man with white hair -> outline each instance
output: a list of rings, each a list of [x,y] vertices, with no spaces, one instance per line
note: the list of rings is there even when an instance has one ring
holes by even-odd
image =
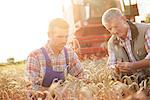
[[[109,56],[108,61],[108,67],[114,71],[112,72],[114,72],[120,75],[130,75],[138,72],[143,73],[146,77],[146,75],[150,75],[150,71],[148,71],[148,69],[150,66],[150,25],[138,23],[133,23],[126,19],[126,18],[118,8],[111,8],[104,12],[104,13],[102,17],[102,23],[105,27],[112,35],[108,42],[108,52]]]

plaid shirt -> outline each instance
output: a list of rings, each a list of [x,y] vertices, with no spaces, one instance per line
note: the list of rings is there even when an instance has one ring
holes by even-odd
[[[121,44],[126,50],[129,57],[130,61],[135,62],[136,61],[135,57],[134,57],[132,52],[131,49],[131,45],[130,40],[132,40],[131,34],[131,30],[129,28],[128,32],[127,36],[128,35],[126,39],[125,40],[121,40]],[[108,48],[108,52],[109,56],[107,64],[108,64],[109,68],[114,68],[116,63],[117,63],[116,56],[115,58],[115,53],[111,50]],[[146,49],[146,50],[148,53],[146,57],[145,58],[145,59],[149,59],[150,61],[150,29],[148,30],[147,31],[145,35],[145,41],[146,41],[144,45],[145,45]]]
[[[27,79],[28,80],[33,83],[33,87],[37,82],[40,83],[43,81],[44,74],[45,76],[46,63],[45,56],[43,54],[41,49],[38,49],[34,51],[29,54],[26,65],[26,75],[25,75]],[[64,71],[64,70],[66,67],[66,61],[65,57],[64,48],[57,57],[56,55],[55,55],[51,47],[50,46],[50,42],[49,42],[45,45],[44,49],[45,48],[51,61],[51,63],[53,70],[58,71]],[[76,54],[72,49],[68,48],[67,49],[69,65],[76,61],[76,62],[75,66],[67,66],[71,68],[68,69],[70,69],[68,73],[74,76],[78,76],[82,71],[83,69],[81,68],[81,64]]]

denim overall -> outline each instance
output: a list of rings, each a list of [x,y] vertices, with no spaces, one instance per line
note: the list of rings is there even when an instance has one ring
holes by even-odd
[[[45,73],[42,84],[43,87],[49,87],[52,83],[55,78],[57,78],[59,80],[63,80],[64,82],[65,78],[64,73],[65,75],[64,71],[60,72],[56,71],[53,70],[51,63],[51,61],[45,49],[46,48],[41,48],[43,54],[44,54],[46,61],[46,66]],[[64,51],[66,62],[66,67],[65,67],[67,70],[67,66],[69,62],[68,61],[68,55],[67,50],[64,46]]]

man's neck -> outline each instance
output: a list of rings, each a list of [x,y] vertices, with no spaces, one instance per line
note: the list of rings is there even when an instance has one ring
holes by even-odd
[[[62,49],[58,48],[54,45],[51,45],[51,47],[55,55],[59,55],[61,53]]]
[[[62,49],[60,50],[59,50],[56,48],[52,48],[55,55],[59,55],[60,54]]]

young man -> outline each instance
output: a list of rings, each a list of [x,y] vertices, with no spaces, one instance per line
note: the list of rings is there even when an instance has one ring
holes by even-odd
[[[137,23],[133,23],[129,21],[122,15],[121,11],[117,8],[113,8],[109,9],[105,12],[104,13],[102,17],[102,23],[105,27],[112,35],[108,42],[108,55],[109,53],[108,64],[109,68],[114,69],[112,70],[116,73],[120,73],[124,75],[129,75],[133,74],[137,72],[142,72],[143,74],[150,75],[150,72],[146,73],[144,72],[148,71],[148,69],[150,66],[150,26],[146,24]]]
[[[82,76],[81,74],[83,70],[76,54],[73,50],[65,47],[67,41],[68,35],[69,26],[67,22],[64,20],[60,18],[56,18],[51,21],[49,25],[48,36],[49,39],[46,45],[30,53],[27,60],[26,70],[27,78],[32,84],[32,88],[30,89],[37,91],[42,91],[50,86],[54,79],[63,80],[64,82],[65,78],[65,73],[68,73],[76,77],[80,77]]]

